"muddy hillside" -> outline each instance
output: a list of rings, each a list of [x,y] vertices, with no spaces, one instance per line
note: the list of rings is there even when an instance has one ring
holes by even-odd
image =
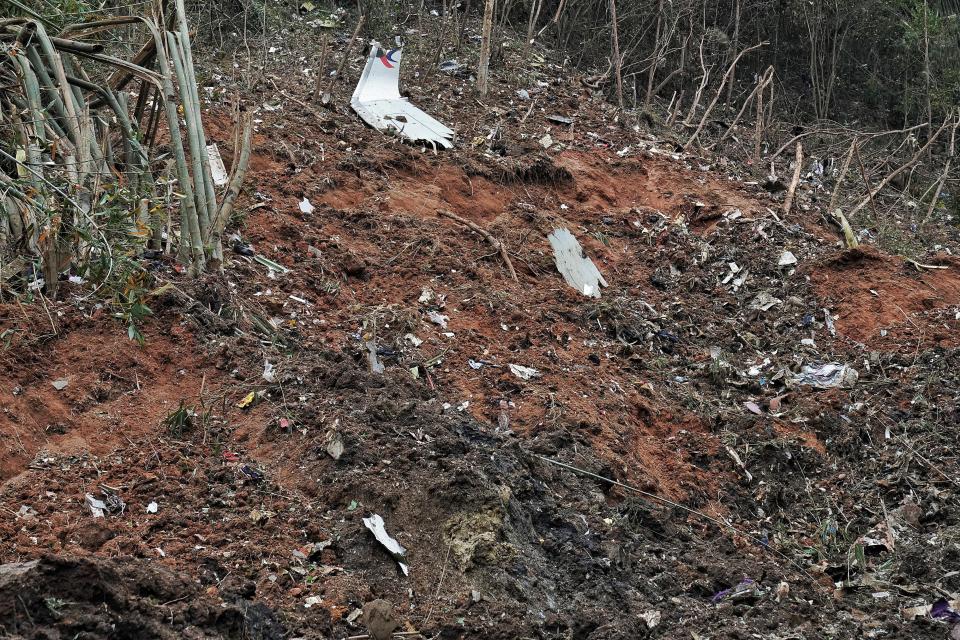
[[[249,170],[223,237],[224,268],[195,277],[169,252],[144,253],[139,340],[131,340],[131,310],[93,294],[81,278],[63,278],[55,297],[0,281],[0,631],[10,638],[515,639],[937,639],[960,638],[960,468],[960,267],[956,227],[944,227],[938,247],[908,258],[867,238],[851,249],[823,213],[832,187],[804,169],[791,199],[748,159],[686,148],[677,130],[627,117],[550,55],[526,73],[495,68],[488,97],[473,97],[474,69],[405,58],[402,89],[415,105],[455,132],[452,148],[411,143],[365,124],[348,103],[368,56],[357,45],[326,105],[314,96],[317,32],[306,17],[276,36],[251,81],[232,56],[194,45],[205,136],[232,166],[237,103],[253,122]],[[349,23],[330,38],[332,69],[351,40]],[[792,149],[776,160],[781,181],[791,182]]]

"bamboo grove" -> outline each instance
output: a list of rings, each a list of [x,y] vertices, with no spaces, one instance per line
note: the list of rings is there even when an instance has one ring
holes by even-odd
[[[176,0],[171,8],[164,0],[148,6],[147,15],[111,17],[53,28],[53,22],[20,5],[22,16],[0,19],[0,278],[26,277],[30,286],[55,293],[58,279],[69,270],[99,280],[109,277],[121,257],[151,252],[174,252],[194,275],[222,263],[221,235],[233,209],[250,157],[251,117],[235,109],[234,160],[228,182],[220,194],[214,184],[207,152],[191,44],[183,0]],[[123,42],[141,43],[132,55],[122,56]]]

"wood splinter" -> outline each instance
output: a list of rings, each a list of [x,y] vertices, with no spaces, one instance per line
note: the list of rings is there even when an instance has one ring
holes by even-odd
[[[499,252],[506,266],[513,281],[518,283],[518,279],[505,245],[484,229],[476,224],[453,213],[445,210],[439,210],[438,215],[451,219],[467,227],[483,236],[493,248]]]

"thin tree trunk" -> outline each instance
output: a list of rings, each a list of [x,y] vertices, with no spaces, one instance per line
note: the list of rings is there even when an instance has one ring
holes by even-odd
[[[928,1],[924,0],[924,69],[925,97],[927,114],[928,130],[928,138],[932,133],[932,125],[933,119],[932,115],[931,94],[931,74],[929,50]]]
[[[644,104],[644,111],[649,113],[653,92],[653,85],[660,57],[661,41],[660,43],[663,17],[663,0],[659,0],[658,5],[656,26],[652,58],[648,74],[646,92]]]
[[[735,52],[739,45],[740,20],[742,0],[735,0],[734,19],[734,30],[731,50]],[[732,69],[727,92],[726,103],[728,107],[732,101],[732,97],[735,84],[735,62]]]
[[[733,131],[748,107],[755,98],[765,90],[768,85],[772,82],[774,71],[772,64],[757,81],[757,83],[751,93],[747,96],[738,112],[725,132],[717,142],[711,145],[707,148],[712,148],[722,142],[733,133]]]
[[[612,54],[613,56],[613,70],[615,77],[615,81],[617,102],[621,110],[625,109],[623,90],[622,74],[621,70],[622,62],[620,52],[617,15],[616,0],[609,0],[609,5],[611,24]]]
[[[327,53],[328,35],[325,31],[321,40],[321,49],[317,72],[316,84],[312,99],[315,103],[320,98],[322,82],[325,76],[325,69]]]
[[[478,66],[477,85],[479,96],[486,96],[488,89],[490,56],[491,52],[491,43],[494,11],[495,7],[495,0],[486,0],[482,29],[482,37],[479,62]]]
[[[706,109],[698,125],[688,141],[684,146],[685,149],[690,147],[696,140],[703,128],[708,118],[719,99],[725,84],[733,72],[740,58],[748,52],[768,44],[766,41],[745,49],[736,56],[721,80],[720,86],[717,89],[717,93]]]
[[[828,212],[832,214],[836,206],[836,203],[844,180],[849,169],[858,141],[856,137],[854,137],[837,179],[828,207]]]
[[[533,0],[533,5],[531,8],[528,21],[526,39],[523,52],[523,60],[527,60],[534,40],[534,30],[538,21],[544,0]]]

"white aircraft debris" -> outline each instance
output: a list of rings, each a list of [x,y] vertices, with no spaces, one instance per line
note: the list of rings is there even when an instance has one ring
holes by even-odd
[[[567,228],[557,228],[547,237],[555,253],[555,262],[558,270],[569,285],[584,295],[597,298],[601,296],[601,286],[606,287],[607,283],[591,259],[587,257],[583,249],[577,240]]]
[[[399,76],[402,47],[385,51],[377,41],[372,41],[370,53],[365,67],[351,100],[351,107],[367,124],[381,131],[393,131],[412,142],[428,142],[443,148],[452,148],[453,131],[409,102],[399,91]]]

